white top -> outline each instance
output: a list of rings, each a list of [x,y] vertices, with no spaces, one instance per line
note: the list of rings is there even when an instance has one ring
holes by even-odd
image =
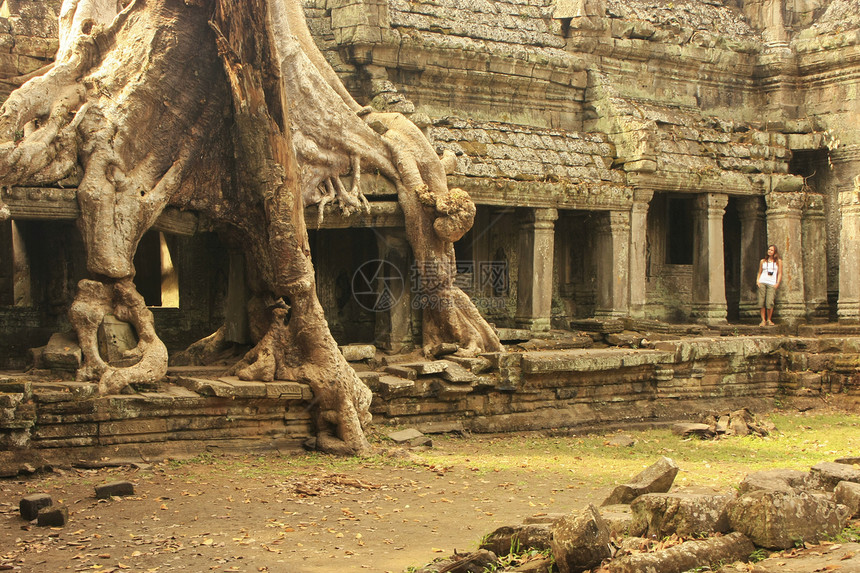
[[[762,271],[759,279],[759,283],[767,285],[775,286],[777,281],[778,271],[778,267],[777,262],[765,260],[762,266]]]

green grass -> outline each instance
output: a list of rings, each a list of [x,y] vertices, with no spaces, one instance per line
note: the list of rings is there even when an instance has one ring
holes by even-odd
[[[806,470],[817,463],[855,454],[860,448],[860,416],[848,413],[804,414],[775,413],[769,417],[778,429],[768,437],[725,437],[715,440],[683,439],[666,428],[628,432],[637,440],[633,447],[614,447],[606,444],[607,435],[592,435],[565,437],[547,437],[536,435],[517,435],[489,438],[473,438],[467,452],[457,453],[456,438],[437,439],[440,447],[420,455],[427,463],[446,466],[459,465],[470,467],[480,473],[499,471],[516,471],[528,473],[565,472],[594,486],[603,486],[625,481],[662,456],[671,457],[681,468],[676,484],[721,487],[737,483],[745,473],[774,468]]]

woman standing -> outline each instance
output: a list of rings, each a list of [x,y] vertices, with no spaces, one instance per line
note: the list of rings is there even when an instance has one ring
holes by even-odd
[[[776,291],[780,284],[782,277],[782,261],[775,245],[770,245],[767,250],[766,258],[761,259],[760,264],[757,281],[758,293],[758,303],[761,313],[761,319],[760,326],[774,326],[772,319]]]

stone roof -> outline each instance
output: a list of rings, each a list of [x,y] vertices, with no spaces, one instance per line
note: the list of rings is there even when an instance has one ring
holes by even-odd
[[[565,49],[565,40],[561,33],[561,23],[551,18],[553,0],[389,0],[389,14],[391,27],[399,32],[404,43],[415,42],[428,47],[490,53],[501,56],[507,56],[529,61],[552,61],[555,66],[568,66],[573,58]]]
[[[643,39],[670,44],[691,44],[709,47],[721,47],[736,51],[750,53],[760,50],[760,35],[749,24],[744,16],[737,8],[727,5],[721,0],[607,0],[607,17],[628,22],[627,26],[613,25],[613,35]]]
[[[791,137],[811,137],[811,134],[786,134],[781,131],[792,131],[784,126],[778,131],[759,126],[706,116],[699,109],[663,105],[616,96],[607,99],[614,119],[611,136],[618,144],[619,160],[627,162],[627,170],[649,170],[706,175],[724,172],[736,172],[742,175],[787,173],[791,153],[789,149]],[[630,162],[653,161],[652,165],[631,166]]]
[[[612,166],[615,156],[615,148],[606,135],[598,133],[580,133],[492,122],[480,122],[451,117],[447,117],[435,121],[429,130],[430,141],[439,151],[449,149],[457,155],[457,173],[468,177],[499,178],[521,181],[546,181],[590,184],[594,186],[624,184],[624,174]]]
[[[826,10],[804,35],[805,36],[840,33],[852,30],[860,29],[860,0],[832,0]]]

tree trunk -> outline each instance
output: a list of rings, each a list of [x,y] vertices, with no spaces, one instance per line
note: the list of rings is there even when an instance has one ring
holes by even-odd
[[[443,165],[417,127],[400,114],[380,113],[360,106],[350,97],[311,39],[299,0],[133,0],[117,15],[117,0],[65,0],[61,9],[61,40],[56,62],[15,91],[0,110],[0,185],[44,185],[79,174],[80,227],[93,280],[82,281],[70,314],[86,357],[78,378],[99,380],[101,392],[116,392],[130,383],[159,380],[166,371],[166,350],[154,332],[153,319],[133,285],[133,255],[141,238],[168,204],[197,211],[242,240],[253,276],[255,298],[267,301],[261,338],[234,370],[242,379],[295,379],[312,385],[321,449],[355,454],[369,448],[362,429],[369,421],[370,393],[341,355],[329,331],[316,292],[304,218],[304,206],[335,201],[346,211],[368,207],[359,187],[361,170],[377,169],[396,183],[426,298],[424,343],[457,342],[465,354],[501,348],[498,339],[464,293],[452,285],[455,273],[453,243],[471,226],[476,207],[463,191],[447,188]],[[114,369],[98,354],[96,331],[108,312],[133,324],[140,334],[137,365]],[[352,171],[354,186],[346,190],[339,178]]]

